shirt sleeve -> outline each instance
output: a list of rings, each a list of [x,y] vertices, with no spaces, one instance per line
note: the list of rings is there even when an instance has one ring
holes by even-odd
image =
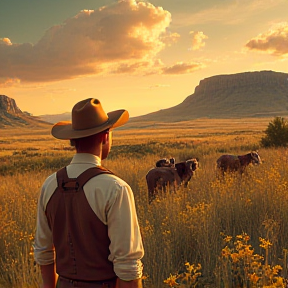
[[[108,234],[111,242],[110,247],[110,253],[109,260],[113,262],[116,275],[123,280],[128,281],[141,278],[143,267],[141,260],[144,255],[144,252],[140,230],[136,212],[134,197],[132,190],[128,184],[125,185],[114,182],[116,191],[114,199],[107,211]]]
[[[45,213],[45,203],[44,199],[45,191],[45,183],[42,187],[40,195],[37,206],[37,217],[36,228],[35,239],[33,249],[34,247],[34,258],[36,263],[40,265],[48,265],[54,263],[55,259],[55,254],[53,242],[52,232],[49,227]]]

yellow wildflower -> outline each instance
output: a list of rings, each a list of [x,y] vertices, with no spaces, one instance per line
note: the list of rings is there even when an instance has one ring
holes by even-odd
[[[249,275],[250,281],[254,284],[256,284],[260,278],[260,277],[255,274],[257,273],[254,273]]]
[[[178,275],[174,275],[170,274],[170,275],[165,281],[164,279],[164,283],[170,286],[170,287],[174,287],[178,285],[179,285],[176,281],[178,277]]]
[[[269,240],[265,240],[264,238],[259,237],[259,240],[261,243],[259,246],[267,250],[268,248],[272,246],[272,244]]]

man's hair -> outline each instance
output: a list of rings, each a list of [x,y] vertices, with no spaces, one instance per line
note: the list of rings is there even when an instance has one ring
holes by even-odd
[[[109,129],[105,130],[96,134],[95,134],[85,137],[74,139],[70,139],[70,145],[75,147],[76,151],[81,150],[85,150],[88,148],[92,147],[101,143],[102,139],[102,137],[101,136],[109,132]]]

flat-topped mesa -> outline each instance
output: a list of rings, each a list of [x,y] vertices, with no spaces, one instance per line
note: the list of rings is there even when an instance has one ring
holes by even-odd
[[[130,122],[151,121],[166,122],[187,121],[199,118],[238,118],[261,117],[269,117],[282,116],[287,117],[288,113],[288,73],[269,71],[253,71],[234,74],[219,75],[208,77],[200,81],[198,86],[195,88],[194,93],[187,97],[178,105],[131,119]]]
[[[0,95],[0,114],[6,113],[13,114],[21,114],[23,113],[18,107],[16,104],[15,100],[4,95]]]
[[[195,89],[194,94],[212,94],[218,91],[225,90],[230,89],[228,90],[234,89],[239,91],[243,90],[247,91],[249,88],[253,89],[253,87],[257,89],[260,87],[263,89],[273,89],[282,87],[284,89],[288,87],[287,74],[285,73],[276,73],[272,71],[263,71],[259,72],[247,72],[229,75],[220,75],[214,76],[201,80],[199,84]]]

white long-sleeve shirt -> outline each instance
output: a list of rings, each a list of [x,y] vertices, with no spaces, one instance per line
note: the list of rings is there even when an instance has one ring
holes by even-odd
[[[108,259],[113,262],[115,274],[121,279],[127,281],[137,279],[142,277],[143,266],[141,260],[144,255],[144,251],[136,212],[133,192],[130,187],[125,181],[114,175],[108,174],[102,174],[91,179],[84,185],[83,189],[89,204],[96,215],[104,224],[108,226],[108,235],[110,239],[110,254]],[[46,179],[42,187],[38,203],[37,216],[37,221],[34,248],[34,255],[36,263],[40,265],[46,265],[54,263],[55,259],[55,254],[52,235],[52,232],[49,227],[45,213],[47,203],[57,187],[56,171]],[[67,173],[69,178],[76,178],[83,172],[89,168],[101,165],[101,159],[94,155],[86,153],[75,154],[71,162],[67,167]]]

